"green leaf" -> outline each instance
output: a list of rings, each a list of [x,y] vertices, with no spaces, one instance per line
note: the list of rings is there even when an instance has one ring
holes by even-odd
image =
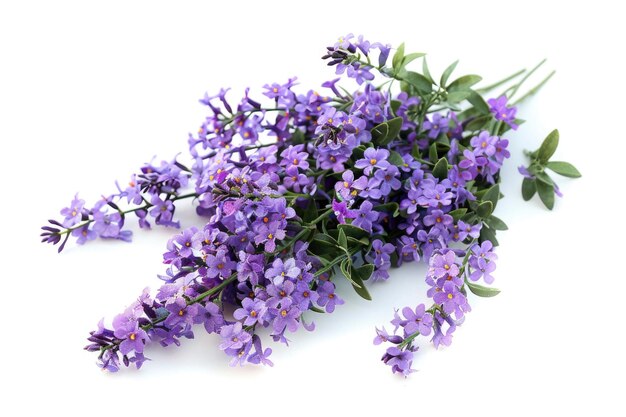
[[[553,186],[540,181],[536,182],[537,191],[541,200],[548,210],[552,210],[554,206],[555,199],[554,188]]]
[[[402,63],[404,56],[404,51],[405,45],[403,42],[397,49],[392,59],[392,66],[395,71],[399,70],[402,64]]]
[[[354,160],[362,159],[364,155],[364,152],[366,148],[364,145],[360,145],[353,149],[352,156]]]
[[[411,53],[406,55],[405,55],[402,61],[402,67],[404,67],[414,60],[419,58],[425,56],[425,53]]]
[[[310,305],[308,309],[311,311],[318,313],[326,313],[325,310],[322,309],[313,305]]]
[[[467,281],[466,284],[472,293],[478,296],[483,297],[492,297],[498,295],[501,291],[497,289],[484,286]]]
[[[483,225],[480,232],[479,241],[481,243],[488,240],[491,242],[494,247],[499,245],[499,243],[497,239],[496,238],[496,232],[495,230],[490,228]]]
[[[452,216],[455,221],[457,221],[459,220],[467,213],[468,209],[466,208],[460,208],[447,213]]]
[[[348,244],[346,235],[344,230],[343,229],[339,229],[337,243],[338,241],[339,246],[345,249],[346,250],[348,250]]]
[[[403,121],[403,117],[397,117],[392,119],[391,119],[386,122],[388,126],[387,142],[382,144],[385,145],[390,142],[394,139],[397,138],[402,128]]]
[[[419,144],[415,143],[414,144],[411,151],[411,155],[415,158],[417,159],[421,159],[422,156],[418,145]]]
[[[481,218],[486,218],[492,214],[493,210],[493,203],[490,201],[483,201],[483,202],[479,204],[476,210],[476,214]]]
[[[541,182],[542,182],[548,185],[553,186],[554,184],[553,180],[551,179],[549,175],[544,172],[536,172],[534,173],[538,181]]]
[[[545,138],[538,151],[538,157],[539,161],[545,165],[549,160],[557,149],[559,140],[559,132],[555,129]]]
[[[307,206],[302,216],[303,221],[308,223],[317,218],[319,214],[318,215],[317,205],[313,199],[308,199]]]
[[[580,172],[571,164],[567,162],[561,161],[551,161],[546,163],[546,167],[550,169],[556,173],[563,176],[573,178],[577,178],[581,177]]]
[[[458,103],[466,99],[471,95],[471,91],[467,90],[460,90],[462,91],[457,91],[448,93],[447,96],[447,103],[451,104]]]
[[[456,67],[459,61],[457,60],[447,67],[444,71],[442,75],[440,80],[440,84],[441,86],[445,86],[450,76]]]
[[[534,179],[530,179],[525,177],[523,180],[522,185],[522,194],[523,198],[525,201],[529,201],[534,195],[536,191],[536,184]]]
[[[352,279],[356,284],[353,287],[356,293],[363,298],[367,300],[373,300],[363,281],[369,279],[373,271],[374,266],[372,264],[368,264],[361,267],[357,268],[352,267],[351,275]]]
[[[370,233],[363,229],[359,227],[349,224],[339,224],[337,227],[339,230],[344,232],[346,236],[352,237],[356,239],[360,239],[364,237],[369,237]]]
[[[387,160],[391,164],[399,167],[403,165],[404,161],[398,152],[392,150]]]
[[[439,159],[438,157],[437,148],[437,144],[433,142],[430,146],[429,149],[429,158],[430,162],[434,163]]]
[[[379,145],[381,142],[385,141],[389,132],[389,128],[388,123],[384,122],[375,126],[371,131],[372,136],[372,140],[375,144]]]
[[[502,231],[508,230],[508,227],[505,222],[498,218],[498,217],[492,215],[486,219],[485,220],[489,227],[495,230]]]
[[[430,73],[426,60],[425,56],[422,62],[422,71],[424,76],[431,84],[435,84],[435,83]]]
[[[486,115],[479,116],[468,122],[465,128],[466,131],[475,131],[482,130],[493,118],[491,114],[484,114]]]
[[[448,92],[451,92],[470,89],[470,87],[482,80],[482,77],[475,75],[466,75],[457,79],[450,84],[446,88]]]
[[[478,112],[483,115],[490,115],[490,110],[488,105],[480,94],[475,91],[470,90],[471,93],[467,100],[471,103]]]
[[[397,111],[402,104],[402,102],[398,100],[391,100],[390,102],[390,106],[394,114],[398,113],[397,112]]]
[[[443,179],[447,178],[448,174],[448,162],[446,158],[442,156],[435,165],[432,172],[433,176],[439,179]]]
[[[382,212],[391,213],[393,217],[395,217],[400,214],[399,213],[399,207],[398,203],[394,202],[388,202],[390,203],[381,204],[373,207],[374,212],[375,211]]]
[[[432,84],[427,78],[420,74],[415,72],[410,71],[403,75],[403,79],[408,83],[414,87],[420,92],[426,94],[430,93],[432,90]]]
[[[500,197],[499,185],[497,184],[488,189],[486,193],[482,196],[482,201],[489,201],[491,202],[493,206],[493,210],[492,211],[496,208],[498,201]]]
[[[298,128],[296,128],[294,132],[292,134],[291,139],[293,144],[301,144],[305,142],[305,136],[303,132]]]
[[[351,283],[355,288],[362,288],[362,281],[361,284],[360,284],[353,279],[352,274],[352,263],[350,258],[345,258],[340,264],[340,269],[342,273]]]

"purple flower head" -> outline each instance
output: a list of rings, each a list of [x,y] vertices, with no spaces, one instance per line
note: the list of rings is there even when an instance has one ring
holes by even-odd
[[[300,309],[296,305],[292,305],[290,300],[287,302],[283,302],[280,307],[281,308],[272,309],[272,312],[275,316],[272,327],[274,331],[274,334],[282,334],[286,329],[294,333],[298,328],[299,324],[298,319],[301,314]]]
[[[439,278],[446,276],[456,277],[459,273],[459,268],[455,254],[453,250],[448,250],[444,253],[435,253],[430,259],[429,264],[433,271],[434,277]]]
[[[433,323],[433,318],[432,314],[426,311],[424,304],[420,304],[413,310],[408,307],[403,308],[402,312],[406,320],[406,324],[404,325],[405,335],[408,336],[414,333],[419,332],[420,335],[426,336],[430,334]]]
[[[73,200],[71,201],[70,206],[61,210],[60,214],[65,217],[62,223],[64,227],[68,228],[74,226],[82,220],[82,211],[86,202],[82,199],[78,199],[78,195],[77,193]]]
[[[506,123],[514,130],[515,130],[519,127],[515,122],[516,113],[517,109],[515,106],[508,107],[507,104],[508,99],[507,99],[506,95],[502,95],[496,99],[492,98],[487,101],[490,107],[490,111],[493,113],[496,120],[504,121]]]
[[[256,232],[257,234],[254,239],[257,245],[264,243],[264,247],[266,252],[273,252],[276,248],[276,239],[281,240],[285,238],[286,234],[285,230],[280,227],[280,223],[277,221],[270,221],[269,224],[261,223]]]
[[[418,204],[425,207],[431,207],[436,208],[450,205],[455,194],[446,190],[448,189],[442,184],[437,184],[432,179],[428,179],[421,182],[422,188],[422,195],[417,200]]]
[[[147,334],[139,325],[137,321],[129,322],[124,326],[118,327],[115,331],[115,337],[119,339],[123,339],[120,345],[120,353],[126,355],[133,351],[139,353],[143,352],[144,345],[149,339]]]
[[[404,262],[419,261],[420,257],[418,250],[418,245],[414,239],[409,236],[403,235],[396,244],[398,248],[400,254],[399,259],[400,262]]]
[[[493,283],[494,278],[491,274],[496,268],[495,260],[497,260],[497,256],[493,251],[493,244],[487,240],[480,245],[476,244],[471,249],[472,252],[469,258],[469,264],[473,271],[471,272],[470,277],[471,280],[476,281],[482,277],[487,284]]]
[[[456,285],[450,281],[446,281],[444,284],[442,289],[434,294],[433,299],[436,303],[441,305],[446,314],[450,314],[455,313],[456,317],[460,318],[464,316],[462,307],[467,303],[465,296],[461,293]]]
[[[77,237],[76,243],[82,245],[88,241],[93,240],[97,238],[97,233],[89,228],[89,224],[79,228],[72,231],[72,236]]]
[[[96,233],[101,237],[108,238],[116,238],[120,236],[120,232],[122,225],[123,221],[121,215],[117,212],[109,214],[100,211],[96,211],[93,215],[94,219],[93,230]]]
[[[374,345],[378,345],[385,342],[390,342],[396,344],[398,344],[402,342],[402,337],[397,335],[391,335],[387,332],[385,328],[383,326],[382,330],[375,328],[377,336],[375,338],[373,342]]]
[[[340,305],[344,304],[344,300],[335,294],[335,287],[333,283],[328,281],[324,281],[318,288],[317,291],[319,295],[319,299],[317,300],[317,304],[321,307],[325,307],[325,311],[328,313],[332,313],[334,310],[336,305]]]
[[[261,300],[253,300],[247,297],[242,300],[242,307],[238,309],[233,313],[235,319],[240,321],[245,319],[246,320],[242,323],[246,326],[252,326],[258,322],[263,323],[263,317],[267,309],[265,303]]]
[[[242,322],[236,322],[231,325],[226,325],[221,328],[220,333],[222,340],[221,344],[219,346],[220,350],[235,349],[240,349],[252,339],[251,335],[247,332],[243,330]]]
[[[442,133],[444,134],[448,132],[450,119],[442,116],[438,113],[433,115],[432,120],[426,119],[423,124],[424,131],[428,131],[428,137],[432,139],[436,138]]]
[[[363,202],[358,210],[356,210],[356,214],[352,224],[365,230],[372,233],[372,223],[378,220],[379,216],[378,212],[372,210],[373,206],[372,203],[367,200]]]
[[[407,376],[414,371],[411,367],[414,355],[412,350],[402,350],[394,346],[388,348],[385,354],[382,358],[382,361],[386,364],[392,367],[392,373],[400,373]]]
[[[265,277],[273,281],[274,285],[280,285],[286,278],[290,278],[295,279],[301,272],[300,268],[296,267],[296,262],[294,258],[290,258],[283,262],[283,260],[277,257],[273,262],[271,267],[267,269],[265,273]]]
[[[227,250],[218,250],[215,255],[211,254],[207,254],[206,259],[207,271],[206,275],[210,278],[220,277],[222,279],[228,278],[237,267],[237,264],[230,257]]]
[[[478,238],[480,234],[480,231],[482,227],[482,223],[478,223],[474,225],[471,225],[460,220],[459,220],[457,224],[453,228],[453,235],[452,237],[454,241],[463,241],[469,236],[473,238]]]
[[[282,158],[280,164],[286,166],[287,169],[293,167],[303,170],[307,170],[309,166],[307,159],[309,155],[308,153],[303,151],[305,145],[297,145],[295,146],[291,145],[283,151],[280,155]]]
[[[476,155],[493,156],[496,151],[496,145],[499,138],[495,136],[491,136],[488,131],[482,131],[479,135],[472,138],[470,143],[474,148],[474,154]]]
[[[180,324],[181,325],[190,325],[194,324],[199,316],[201,316],[201,306],[198,304],[193,304],[187,305],[186,300],[182,297],[178,297],[172,302],[166,305],[166,309],[170,312],[164,323],[168,328],[173,328]]]
[[[448,214],[444,214],[442,210],[433,210],[430,214],[426,215],[423,220],[424,225],[429,226],[433,226],[438,228],[445,229],[449,228],[452,224],[453,220],[452,216]]]
[[[350,170],[346,170],[342,175],[342,181],[335,182],[335,189],[337,193],[341,195],[342,199],[347,201],[354,200],[360,191],[362,191],[367,186],[368,180],[366,176],[362,176],[355,180],[354,177],[354,173]]]
[[[390,243],[386,243],[379,239],[375,239],[372,243],[372,248],[366,258],[370,263],[374,264],[375,267],[378,268],[388,269],[390,265],[390,256],[395,250],[395,246]]]
[[[377,170],[374,177],[379,181],[379,187],[381,192],[383,196],[387,196],[393,190],[399,190],[401,187],[401,183],[399,179],[400,173],[398,169],[395,165],[389,165],[386,169],[382,170]]]
[[[218,332],[220,328],[224,325],[224,318],[222,313],[219,307],[215,303],[211,302],[207,302],[203,309],[200,311],[199,318],[203,324],[207,333],[211,333]]]
[[[345,224],[345,218],[355,218],[355,211],[348,209],[347,202],[338,202],[334,199],[332,203],[332,207],[335,217],[336,215],[337,221],[341,224]]]
[[[198,231],[194,226],[190,228],[186,229],[180,234],[175,237],[174,241],[180,245],[179,254],[183,257],[190,257],[193,253],[192,248],[193,250],[193,245],[194,237]]]
[[[389,156],[389,150],[383,149],[367,148],[364,153],[364,158],[356,161],[355,168],[363,169],[364,175],[370,175],[370,174],[374,168],[386,169],[390,165],[387,159]]]

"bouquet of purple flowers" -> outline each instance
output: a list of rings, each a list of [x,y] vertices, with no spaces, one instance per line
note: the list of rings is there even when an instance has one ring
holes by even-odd
[[[189,164],[176,160],[147,164],[126,185],[89,207],[77,196],[61,213],[62,219],[43,227],[43,241],[64,247],[71,235],[79,245],[97,238],[131,240],[131,232],[123,228],[129,214],[135,214],[142,229],[157,225],[180,228],[174,211],[181,200],[194,201],[198,215],[207,218],[204,228],[189,227],[168,240],[163,258],[167,266],[162,285],[154,295],[146,290],[108,325],[101,321],[89,337],[88,351],[97,352],[99,367],[116,372],[121,365],[142,367],[147,344],[179,345],[182,338],[192,338],[196,324],[221,337],[219,348],[232,358],[231,365],[249,363],[270,365],[271,348],[264,348],[259,334],[263,328],[275,342],[288,343],[287,334],[302,328],[314,330],[313,323],[304,321],[307,313],[331,313],[344,302],[332,281],[346,278],[361,297],[371,299],[367,286],[389,278],[389,268],[422,260],[429,264],[426,280],[432,305],[402,308],[394,313],[392,334],[377,328],[374,343],[390,343],[381,359],[395,372],[409,374],[419,335],[430,339],[435,346],[450,345],[453,333],[470,310],[469,293],[488,298],[499,293],[494,287],[496,232],[508,228],[494,213],[500,198],[500,167],[509,156],[506,133],[524,122],[516,117],[516,104],[539,89],[553,73],[514,103],[510,102],[524,82],[544,63],[529,71],[522,70],[488,87],[473,88],[482,78],[476,75],[452,76],[456,62],[449,66],[437,80],[431,74],[423,53],[405,53],[403,44],[396,49],[349,35],[338,39],[322,58],[341,76],[323,84],[321,91],[296,92],[296,79],[264,85],[265,104],[249,95],[249,88],[236,104],[226,98],[228,89],[199,100],[210,112],[196,134],[188,136]],[[536,193],[549,210],[560,190],[546,170],[568,177],[581,176],[571,163],[550,160],[558,144],[558,131],[552,131],[536,151],[527,153],[531,163],[521,168],[523,197],[528,200]],[[353,78],[360,87],[354,92],[338,86],[341,77]],[[421,58],[421,71],[408,69]]]

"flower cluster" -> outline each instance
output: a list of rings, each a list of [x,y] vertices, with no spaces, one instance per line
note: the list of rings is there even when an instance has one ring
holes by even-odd
[[[259,331],[266,328],[274,342],[287,343],[289,332],[315,327],[305,321],[305,314],[330,313],[345,302],[335,291],[334,279],[345,277],[360,296],[371,300],[366,283],[390,279],[389,268],[422,260],[428,264],[426,279],[431,306],[406,307],[395,313],[392,333],[378,329],[374,343],[390,343],[382,359],[395,373],[410,374],[418,336],[430,337],[434,346],[449,345],[454,332],[471,309],[469,292],[479,296],[494,296],[499,290],[476,283],[492,284],[495,261],[496,232],[507,228],[493,213],[500,198],[500,167],[509,156],[507,132],[521,125],[510,99],[527,77],[487,102],[473,86],[481,80],[477,75],[466,75],[449,82],[455,63],[435,83],[424,60],[421,73],[409,70],[408,65],[425,54],[405,54],[403,44],[392,55],[390,46],[350,35],[340,38],[323,56],[341,77],[324,83],[321,90],[298,92],[296,79],[265,85],[259,99],[252,98],[248,88],[236,103],[227,98],[228,90],[201,98],[209,113],[196,134],[188,137],[190,169],[176,161],[143,167],[128,186],[89,209],[77,196],[61,213],[64,219],[44,227],[43,240],[55,244],[73,234],[81,244],[96,237],[130,239],[130,233],[122,228],[126,213],[136,213],[141,227],[149,227],[150,223],[179,227],[173,219],[176,202],[193,196],[198,215],[206,219],[204,228],[187,227],[168,241],[163,259],[167,271],[160,277],[165,282],[153,297],[147,290],[108,326],[101,322],[89,339],[88,351],[99,352],[99,366],[115,372],[121,365],[141,367],[147,344],[179,345],[182,338],[193,338],[196,325],[221,336],[219,348],[231,358],[231,365],[250,363],[271,365],[271,349],[263,347]],[[528,175],[540,181],[544,166],[556,147],[549,144],[550,149],[536,152]],[[351,92],[337,85],[342,76],[355,80],[359,88]],[[126,199],[129,209],[119,209],[118,201]],[[503,83],[482,89],[488,93]]]

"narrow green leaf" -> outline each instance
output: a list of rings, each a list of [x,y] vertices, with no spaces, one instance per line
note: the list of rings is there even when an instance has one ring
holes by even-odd
[[[448,162],[446,158],[442,156],[435,165],[432,172],[433,176],[439,179],[443,179],[447,178],[448,174]]]
[[[475,118],[467,123],[466,127],[465,128],[466,131],[475,131],[482,130],[493,118],[494,117],[490,114],[486,114]]]
[[[404,56],[404,51],[405,45],[403,42],[397,49],[392,59],[392,65],[393,69],[397,72],[400,68],[401,67]]]
[[[404,161],[398,152],[392,150],[387,160],[391,164],[399,167],[403,165]]]
[[[339,246],[347,250],[348,250],[348,244],[346,235],[344,230],[343,229],[339,229],[337,243],[338,241]]]
[[[534,173],[538,181],[541,182],[542,182],[553,187],[554,183],[550,176],[544,172],[536,172]]]
[[[474,282],[467,281],[466,284],[472,293],[478,296],[483,297],[492,297],[498,295],[500,292],[500,290],[493,288],[488,287],[473,283]]]
[[[372,136],[372,141],[377,145],[386,140],[389,130],[389,128],[386,122],[382,122],[384,123],[379,124],[373,128],[372,128],[371,132]]]
[[[402,67],[406,67],[410,62],[414,61],[414,60],[424,56],[426,54],[424,53],[411,53],[406,55],[405,55],[402,61]]]
[[[448,93],[446,102],[450,104],[459,103],[464,100],[470,97],[471,95],[471,91],[467,90],[459,90],[461,91],[456,91]]]
[[[482,80],[482,77],[475,75],[466,75],[457,79],[450,84],[446,88],[448,92],[451,92],[463,90],[468,90],[472,86]]]
[[[363,298],[367,300],[373,300],[363,281],[369,279],[373,270],[373,264],[367,264],[367,265],[357,268],[352,267],[352,280],[357,284],[352,286],[356,293]]]
[[[489,227],[495,230],[502,231],[508,230],[508,227],[504,221],[493,215],[492,215],[486,219],[485,220]]]
[[[366,148],[364,145],[360,145],[353,149],[352,156],[354,160],[362,159],[364,155],[364,152]]]
[[[479,241],[481,243],[488,240],[491,242],[494,247],[499,245],[499,243],[497,239],[496,238],[496,232],[495,230],[490,228],[483,225],[480,232]]]
[[[393,217],[396,217],[399,213],[399,207],[398,203],[394,202],[390,202],[383,204],[377,205],[373,207],[373,210],[380,212],[382,212],[391,213]]]
[[[556,173],[563,176],[573,178],[577,178],[581,177],[580,172],[571,164],[567,162],[561,161],[550,161],[546,163],[546,167],[550,169]]]
[[[385,144],[389,143],[393,139],[397,138],[402,128],[403,121],[403,117],[398,117],[391,119],[386,122],[388,126],[387,140]]]
[[[522,194],[524,201],[528,201],[533,197],[536,192],[536,187],[535,180],[524,177],[522,184]]]
[[[450,76],[456,67],[459,61],[457,60],[448,66],[444,71],[440,79],[440,84],[441,86],[445,86]]]
[[[436,143],[433,142],[430,146],[429,149],[429,159],[431,163],[435,163],[436,160],[437,162],[439,158],[438,157],[437,147]]]
[[[555,198],[554,187],[538,180],[536,183],[537,191],[541,200],[548,210],[552,210],[554,206]]]
[[[549,160],[557,149],[559,140],[559,132],[555,129],[545,138],[541,146],[538,151],[538,159],[545,165]]]
[[[482,201],[489,201],[491,202],[493,206],[493,210],[492,211],[496,208],[498,201],[500,197],[499,185],[495,183],[495,185],[489,188],[482,198]]]
[[[391,100],[390,102],[390,106],[394,114],[398,113],[397,112],[397,111],[402,104],[402,102],[398,100]]]
[[[447,213],[452,216],[455,221],[457,221],[459,220],[467,213],[468,209],[466,208],[460,208]]]
[[[483,202],[479,204],[476,210],[476,214],[481,218],[486,218],[490,216],[493,211],[493,203],[490,201],[483,201]]]
[[[415,72],[409,71],[404,75],[403,79],[418,90],[420,92],[426,94],[430,93],[432,90],[432,84],[427,78],[420,74]]]
[[[352,237],[356,239],[359,239],[365,237],[369,237],[370,233],[363,229],[359,227],[349,224],[340,224],[336,227],[340,230],[344,230],[343,231],[346,235],[347,236]]]
[[[296,128],[294,132],[292,134],[291,139],[293,144],[301,144],[305,142],[305,136],[303,132],[298,128]]]
[[[302,216],[303,221],[308,223],[317,218],[319,214],[318,215],[317,205],[314,200],[315,199],[308,199],[307,204],[307,206]]]
[[[490,110],[488,105],[480,94],[475,91],[470,90],[471,93],[467,100],[471,103],[478,112],[483,115],[490,115]]]
[[[431,84],[435,84],[430,72],[426,61],[426,57],[425,56],[422,62],[422,71],[424,76]]]
[[[360,284],[356,282],[355,281],[352,276],[352,263],[350,258],[345,258],[340,264],[340,269],[345,278],[348,279],[355,288],[362,288],[361,284]]]

